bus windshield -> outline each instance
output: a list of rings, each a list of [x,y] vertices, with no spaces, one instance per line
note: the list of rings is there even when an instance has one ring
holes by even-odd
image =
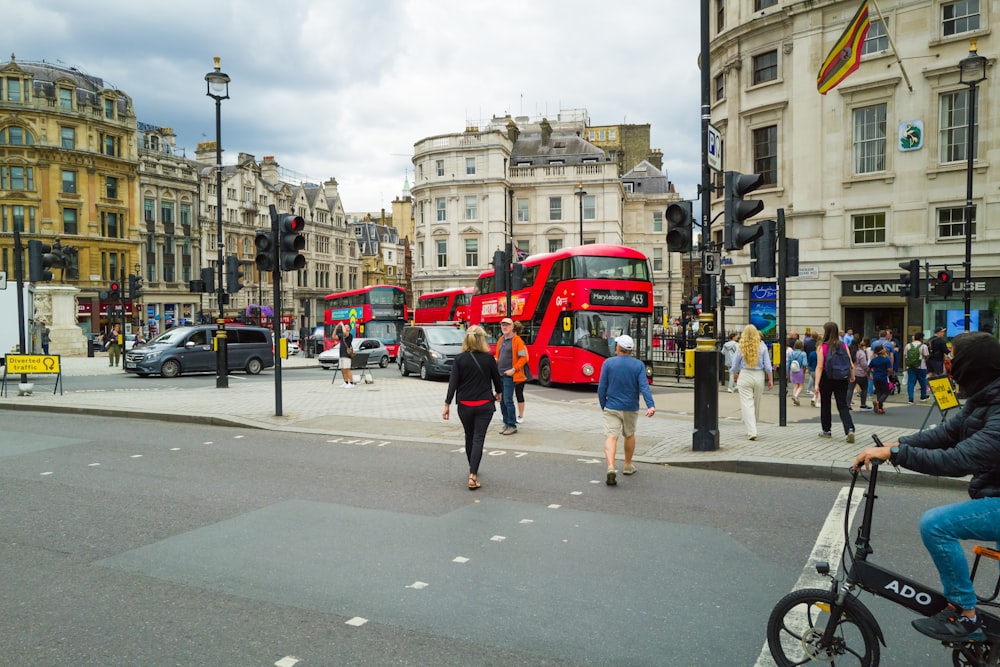
[[[586,311],[579,311],[574,313],[567,313],[558,329],[559,331],[553,344],[579,347],[607,358],[615,355],[615,339],[624,333],[640,341],[640,331],[646,328],[638,321],[646,319],[633,314]]]
[[[368,338],[380,340],[384,344],[395,344],[398,340],[398,323],[394,321],[375,320],[368,322],[364,325],[364,338]]]
[[[575,275],[581,277],[609,279],[649,281],[648,264],[644,259],[615,257],[583,256],[576,256],[574,260]]]

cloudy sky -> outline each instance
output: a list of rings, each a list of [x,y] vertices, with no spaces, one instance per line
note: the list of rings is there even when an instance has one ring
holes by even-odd
[[[179,146],[191,157],[198,142],[215,138],[214,102],[205,95],[204,74],[211,70],[214,56],[221,56],[222,70],[231,76],[230,97],[222,106],[223,162],[233,162],[238,152],[275,156],[280,165],[313,182],[336,176],[347,211],[378,211],[400,193],[405,175],[412,179],[412,145],[427,136],[462,131],[467,124],[505,114],[554,117],[560,109],[587,108],[592,124],[650,123],[652,146],[663,150],[665,167],[681,196],[694,199],[700,172],[698,3],[691,0],[636,0],[623,4],[593,0],[510,0],[501,3],[472,0],[175,0],[153,3],[125,0],[32,0],[7,7],[0,31],[3,56],[75,67],[131,95],[139,121],[174,128]]]

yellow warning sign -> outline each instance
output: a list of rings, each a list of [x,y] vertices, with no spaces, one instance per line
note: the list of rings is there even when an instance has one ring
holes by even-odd
[[[22,374],[26,373],[35,374],[60,373],[60,357],[57,355],[17,355],[10,354],[5,355],[6,371],[9,374]]]
[[[942,411],[957,407],[959,406],[958,400],[953,391],[949,378],[945,377],[930,379],[928,383],[938,406]]]

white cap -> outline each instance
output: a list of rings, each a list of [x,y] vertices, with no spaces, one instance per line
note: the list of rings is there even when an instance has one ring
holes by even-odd
[[[626,335],[622,335],[616,338],[616,342],[617,346],[624,350],[632,350],[634,347],[634,341],[630,336]]]

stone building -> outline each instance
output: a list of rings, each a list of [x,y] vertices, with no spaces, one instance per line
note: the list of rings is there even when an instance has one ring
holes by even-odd
[[[978,40],[978,53],[987,57],[986,78],[978,87],[972,163],[973,199],[970,294],[974,328],[995,330],[1000,300],[1000,172],[992,166],[1000,161],[1000,87],[994,67],[1000,44],[991,33],[992,19],[1000,18],[999,0],[886,0],[868,5],[870,23],[858,69],[825,96],[817,93],[817,71],[858,9],[859,0],[773,1],[718,4],[711,23],[711,121],[723,134],[725,168],[764,176],[764,185],[751,196],[765,201],[764,219],[784,208],[789,236],[800,239],[800,276],[788,281],[789,327],[794,329],[817,328],[829,319],[869,336],[886,327],[908,333],[947,327],[950,336],[962,329],[965,279],[966,205],[970,87],[960,80],[959,62],[970,54],[970,40]],[[918,258],[925,268],[954,270],[954,293],[922,299],[906,298],[899,293],[900,262]],[[766,299],[750,304],[751,285],[762,282],[748,276],[748,249],[730,254],[729,282],[737,282],[737,305],[726,317],[746,322],[750,308],[767,308]],[[721,241],[722,224],[714,226],[713,240]],[[722,198],[713,200],[713,213],[721,212]]]

